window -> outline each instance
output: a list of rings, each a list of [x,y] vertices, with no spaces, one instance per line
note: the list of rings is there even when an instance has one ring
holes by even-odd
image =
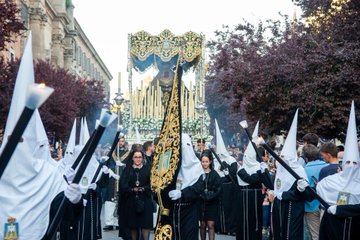
[[[15,55],[16,57],[15,52],[16,51],[12,48],[10,48],[9,51],[9,58],[10,62],[14,62],[15,60]]]
[[[20,12],[20,17],[24,25],[28,30],[29,28],[29,11],[27,6],[22,2],[21,1]]]

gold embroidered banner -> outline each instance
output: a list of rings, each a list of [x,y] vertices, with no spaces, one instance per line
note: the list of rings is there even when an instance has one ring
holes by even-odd
[[[179,80],[180,82],[178,71],[179,65],[178,63],[177,67],[170,99],[167,108],[162,128],[159,136],[159,140],[155,150],[153,163],[151,171],[151,179],[150,177],[152,191],[156,192],[162,190],[172,182],[181,156],[180,152],[181,142],[181,120],[180,97]]]
[[[186,62],[190,63],[197,60],[201,56],[203,45],[204,36],[190,31],[180,36],[175,36],[173,33],[166,29],[158,35],[152,35],[144,31],[141,31],[134,34],[130,35],[130,50],[131,58],[135,57],[141,61],[148,61],[148,58],[154,55],[160,58],[164,62],[168,62],[175,56],[181,52],[182,57]]]

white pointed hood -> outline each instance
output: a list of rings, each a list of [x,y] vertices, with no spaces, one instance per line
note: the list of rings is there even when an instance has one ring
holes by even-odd
[[[141,144],[141,137],[137,126],[135,127],[136,135],[136,142],[134,143],[138,144]]]
[[[76,119],[75,117],[74,121],[70,135],[67,145],[65,153],[65,157],[69,155],[73,156],[75,144],[76,136]]]
[[[84,120],[83,128],[84,126],[83,133],[83,138],[84,144],[83,142],[84,146],[88,140],[89,140],[90,136],[88,127],[86,118],[85,116],[83,122]]]
[[[177,180],[177,187],[180,190],[192,185],[197,181],[203,172],[203,170],[201,164],[194,151],[191,139],[189,135],[183,133],[182,135],[181,152],[182,156],[180,157],[182,158],[181,165],[178,175]]]
[[[57,171],[57,167],[54,160],[50,156],[50,152],[46,133],[38,111],[36,109],[29,123],[22,136],[23,141],[19,143],[0,181],[0,201],[1,205],[0,216],[0,239],[4,239],[4,223],[6,223],[9,217],[13,217],[19,225],[19,239],[41,239],[47,228],[49,221],[49,211],[51,202],[56,195],[65,189],[66,184],[62,177]],[[17,121],[25,105],[25,101],[26,91],[29,84],[34,83],[34,76],[32,50],[31,31],[28,39],[20,65],[16,81],[4,136],[3,146],[5,146],[8,137],[12,132]]]
[[[64,156],[63,158],[59,160],[59,171],[63,174],[65,174],[66,170],[70,168],[75,160],[74,156],[74,152],[76,137],[76,119],[75,117],[74,121],[68,141]]]
[[[235,162],[236,162],[236,159],[229,154],[226,148],[221,134],[220,129],[218,125],[216,118],[215,120],[216,140],[216,152],[221,160],[226,162],[226,163],[230,165]],[[218,161],[214,158],[214,168],[222,178],[223,177],[225,176],[223,172],[220,169],[221,166],[220,165]]]
[[[259,170],[260,170],[260,164],[257,160],[256,158],[257,158],[256,152],[251,142],[249,142],[247,147],[244,153],[243,162],[243,167],[249,175],[251,175],[255,173]],[[256,143],[256,139],[258,135],[259,127],[259,121],[258,121],[253,132],[252,137],[252,141],[255,141]],[[249,185],[248,183],[244,181],[237,175],[238,180],[238,184],[241,186],[244,186]]]
[[[338,203],[339,194],[342,192],[349,193],[345,196],[349,196],[346,204],[360,204],[360,164],[357,134],[355,111],[354,101],[352,101],[351,109],[349,119],[346,138],[343,159],[343,171],[339,173],[329,176],[320,181],[317,187],[317,192],[328,204],[333,205]]]
[[[296,144],[297,130],[298,111],[297,109],[291,126],[287,137],[285,141],[284,146],[281,152],[280,156],[301,178],[307,179],[307,176],[303,167],[298,163],[297,158]],[[281,165],[279,164],[276,174],[275,181],[275,187],[274,191],[276,197],[283,193],[281,192],[287,191],[291,188],[294,183],[296,179]]]
[[[79,140],[79,144],[77,145],[85,145],[84,140],[84,122],[82,117],[80,120],[80,131]]]

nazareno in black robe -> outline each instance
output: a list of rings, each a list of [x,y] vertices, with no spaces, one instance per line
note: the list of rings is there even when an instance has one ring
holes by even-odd
[[[96,183],[98,187],[94,190],[90,189],[88,191],[89,193],[86,200],[87,200],[86,207],[85,205],[78,221],[78,227],[77,232],[78,240],[85,240],[102,239],[102,233],[100,217],[101,209],[102,206],[101,189],[107,185],[109,181],[109,174],[103,174],[100,178]]]
[[[299,192],[297,189],[297,182],[295,181],[292,186],[289,190],[282,193],[282,200],[275,198],[272,206],[271,223],[271,227],[273,238],[275,240],[282,240],[286,239],[293,240],[303,240],[304,208],[304,201],[311,201],[313,198],[307,190],[303,192]]]
[[[233,223],[235,223],[234,230],[237,239],[262,239],[262,217],[263,205],[262,183],[269,189],[273,188],[273,185],[270,179],[268,178],[267,173],[261,173],[260,169],[256,173],[249,175],[244,168],[237,172],[237,163],[234,163],[230,166],[228,166],[229,172],[233,180],[237,181],[237,176],[250,185],[244,186],[239,186],[237,182],[232,193],[229,203],[234,205],[229,214],[224,216],[228,218],[235,214]],[[228,175],[226,179],[231,179]]]
[[[341,205],[337,206],[336,211],[336,215],[329,214],[325,210],[320,226],[320,233],[319,240],[353,240],[360,239],[360,204],[356,204],[354,205]]]
[[[236,200],[236,194],[238,190],[238,184],[232,182],[229,177],[225,176],[226,177],[221,177],[222,190],[219,196],[219,217],[215,224],[215,231],[225,234],[233,234],[236,232],[237,224],[237,213],[236,209],[238,208]],[[233,168],[236,169],[237,164],[235,161],[229,168]],[[236,170],[233,174],[233,179],[236,179]]]
[[[262,208],[263,200],[262,187],[261,174],[260,170],[253,174],[249,175],[245,169],[241,169],[237,174],[243,181],[250,185],[244,186],[239,186],[238,188],[236,201],[238,205],[237,209],[238,217],[237,221],[236,240],[262,240]]]
[[[65,210],[63,214],[58,231],[60,232],[60,239],[65,240],[77,240],[77,232],[76,234],[77,226],[77,220],[81,214],[81,212],[83,208],[83,203],[82,199],[78,202],[80,203],[74,204],[70,203],[68,206]],[[53,200],[51,203],[49,218],[49,224],[50,224],[55,216],[64,196],[64,192],[60,192]]]
[[[199,237],[199,221],[198,223],[199,215],[199,203],[200,195],[203,190],[203,178],[201,175],[197,182],[192,185],[187,187],[182,190],[181,198],[175,201],[173,201],[174,205],[170,213],[172,219],[173,235],[173,240],[197,240]]]

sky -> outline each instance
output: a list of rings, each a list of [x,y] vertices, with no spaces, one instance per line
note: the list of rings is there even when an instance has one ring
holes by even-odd
[[[129,86],[127,84],[128,74],[126,70],[128,54],[128,34],[135,33],[142,30],[146,31],[153,35],[157,35],[165,29],[168,29],[176,35],[181,35],[188,31],[205,34],[206,39],[210,39],[214,38],[214,31],[221,30],[223,25],[233,26],[239,23],[244,19],[250,22],[255,23],[261,20],[280,18],[278,13],[286,14],[293,17],[294,11],[299,12],[299,9],[294,6],[291,0],[184,0],[177,2],[170,0],[72,0],[74,7],[75,5],[74,15],[92,44],[112,75],[113,79],[110,84],[111,92],[111,99],[113,99],[118,87],[118,73],[121,72],[121,91],[125,92]],[[134,73],[133,76],[133,89],[140,84],[141,79],[145,77]],[[153,75],[150,70],[148,74]]]

